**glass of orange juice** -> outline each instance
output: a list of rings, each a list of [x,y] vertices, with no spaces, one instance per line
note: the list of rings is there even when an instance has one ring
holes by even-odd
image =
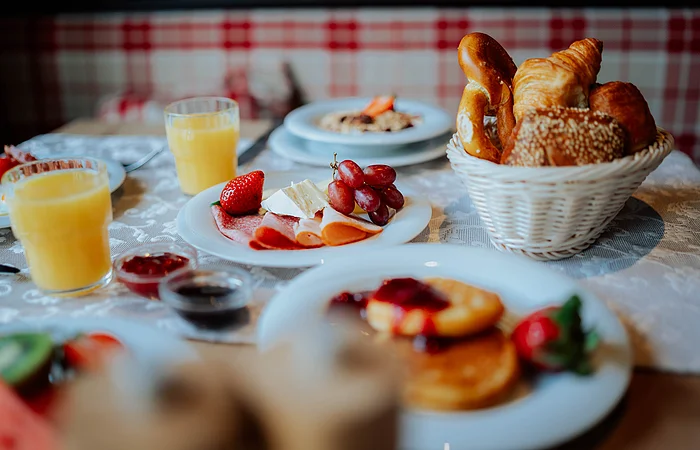
[[[237,102],[231,99],[216,97],[201,97],[176,101],[165,108],[166,132],[169,146],[175,158],[177,174],[181,189],[185,194],[194,195],[212,186],[236,177],[237,161],[236,150],[239,138],[239,110]]]
[[[68,296],[85,294],[108,283],[112,275],[109,241],[108,226],[112,219],[112,209],[107,169],[104,163],[88,158],[65,158],[40,160],[18,166],[5,173],[2,179],[13,232],[22,244],[33,281],[46,294],[56,296]]]

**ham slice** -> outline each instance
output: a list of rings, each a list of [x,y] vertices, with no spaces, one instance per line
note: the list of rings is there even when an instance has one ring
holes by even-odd
[[[321,237],[321,224],[322,218],[321,214],[317,214],[315,218],[311,219],[302,219],[296,224],[294,228],[296,240],[301,246],[308,248],[315,248],[323,246],[324,244]]]
[[[338,246],[362,240],[371,235],[379,234],[382,230],[382,227],[362,219],[343,215],[330,207],[326,207],[323,211],[323,217],[320,225],[321,231],[321,238],[324,244],[332,246]]]
[[[261,224],[263,220],[263,216],[257,215],[232,216],[227,213],[218,205],[213,205],[211,210],[218,229],[224,236],[236,242],[250,247],[254,249],[262,249],[259,243],[255,241],[254,236],[256,230]]]
[[[303,248],[297,243],[294,230],[294,226],[298,223],[299,219],[295,217],[278,215],[267,211],[260,224],[254,233],[254,238],[261,247],[269,249],[286,250],[293,250]]]

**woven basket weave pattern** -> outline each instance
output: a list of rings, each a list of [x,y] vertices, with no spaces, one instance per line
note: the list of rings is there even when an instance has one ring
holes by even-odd
[[[659,128],[656,142],[646,149],[633,155],[607,163],[582,166],[529,168],[500,165],[471,156],[465,152],[456,133],[447,147],[447,155],[454,170],[467,188],[472,202],[487,228],[491,241],[500,249],[525,255],[538,260],[552,260],[566,258],[582,251],[596,240],[644,180],[672,150],[674,141],[670,134]]]

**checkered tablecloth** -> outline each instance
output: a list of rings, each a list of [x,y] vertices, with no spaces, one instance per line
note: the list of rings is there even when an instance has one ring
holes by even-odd
[[[574,40],[589,36],[604,40],[605,50],[599,81],[621,80],[634,82],[644,93],[659,124],[672,132],[680,149],[700,161],[700,9],[673,10],[655,9],[460,9],[412,8],[407,9],[194,11],[60,16],[40,19],[0,20],[0,95],[6,106],[7,134],[36,135],[77,117],[94,114],[99,100],[118,91],[169,98],[206,94],[232,95],[242,101],[242,118],[254,118],[260,108],[246,83],[231,87],[229,80],[242,72],[258,80],[270,75],[262,90],[271,93],[278,85],[274,73],[281,60],[289,62],[308,100],[345,96],[366,96],[390,92],[403,96],[431,101],[455,112],[464,86],[464,77],[457,63],[456,48],[462,36],[471,31],[486,31],[502,43],[518,64],[528,57],[546,56],[569,45]]]

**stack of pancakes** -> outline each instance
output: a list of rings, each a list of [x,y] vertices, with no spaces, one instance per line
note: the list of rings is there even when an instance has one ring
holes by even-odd
[[[455,280],[442,278],[430,278],[423,281],[442,294],[450,302],[448,307],[438,311],[415,309],[403,311],[390,303],[379,301],[370,294],[367,306],[367,321],[379,333],[377,341],[405,362],[405,379],[403,393],[404,404],[411,408],[438,410],[466,410],[491,406],[501,401],[510,394],[520,375],[518,359],[514,345],[509,338],[497,325],[505,311],[498,295]],[[431,335],[427,339],[438,339],[442,344],[438,351],[419,351],[414,345],[414,339],[421,334],[421,323],[430,323]]]

